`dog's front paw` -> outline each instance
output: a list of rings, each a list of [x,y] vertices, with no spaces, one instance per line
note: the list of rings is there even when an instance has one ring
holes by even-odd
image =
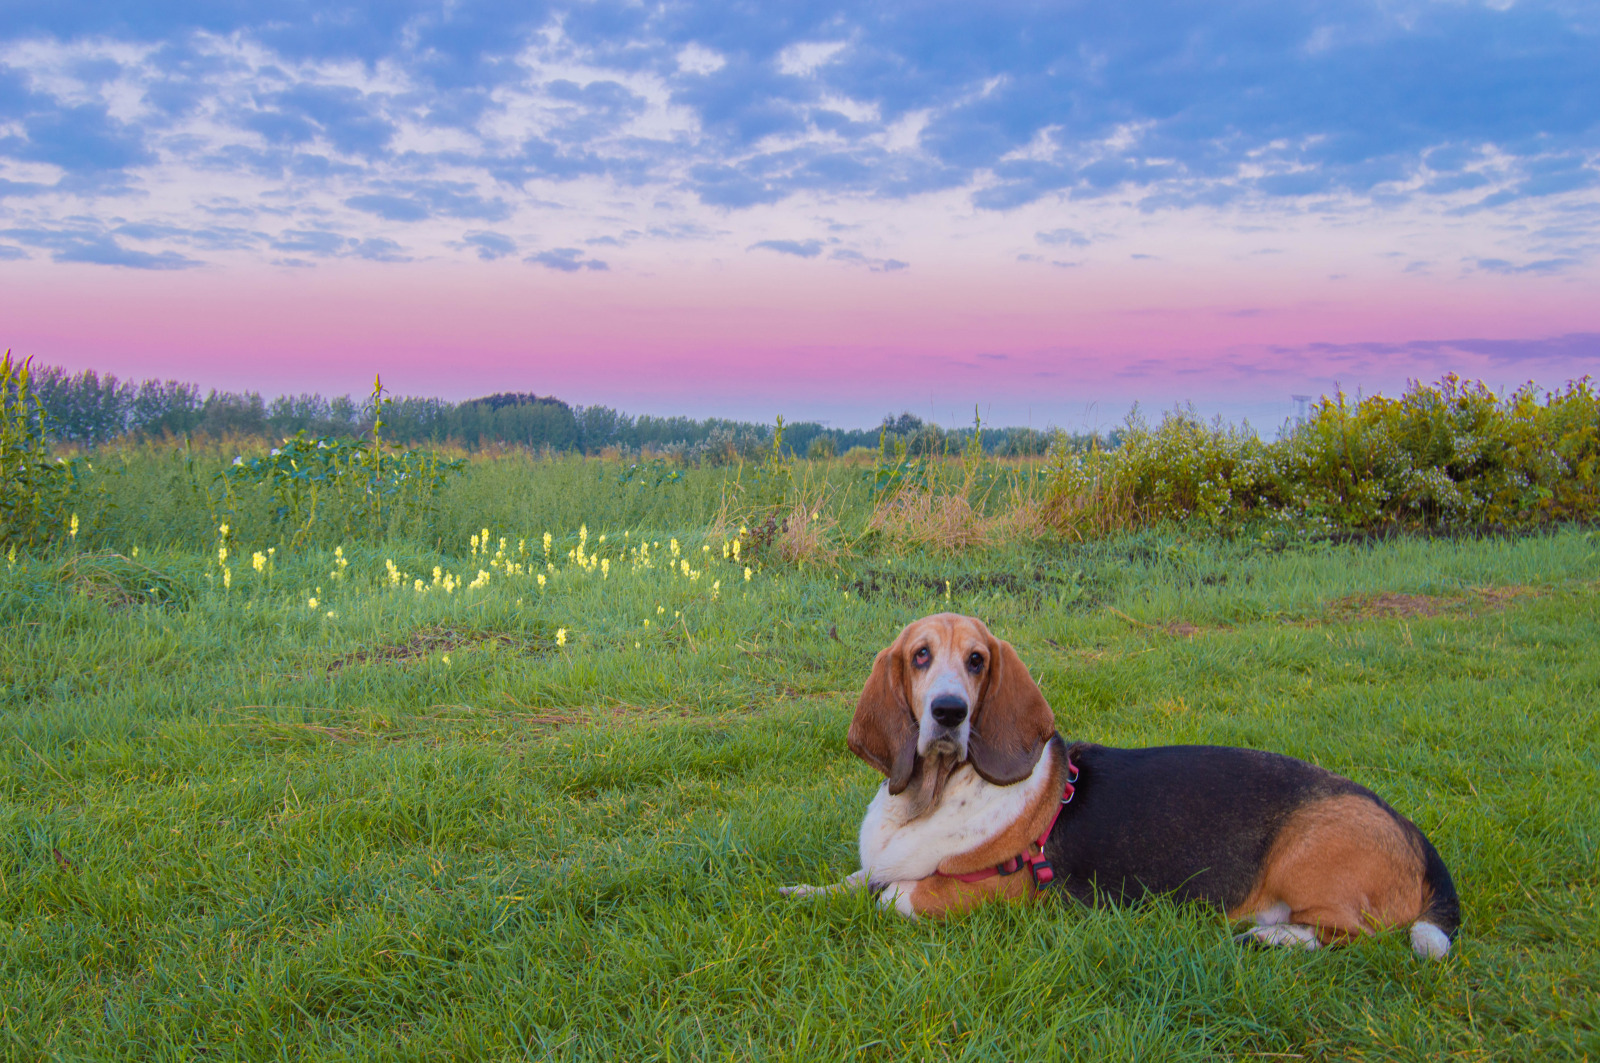
[[[867,884],[867,872],[863,869],[856,872],[837,883],[818,886],[803,884],[778,887],[780,895],[797,899],[844,890],[852,890],[861,888]]]
[[[916,881],[906,881],[902,882],[892,882],[883,887],[878,895],[878,904],[885,909],[891,909],[910,918],[917,919],[917,913],[913,905],[913,894],[917,885]]]

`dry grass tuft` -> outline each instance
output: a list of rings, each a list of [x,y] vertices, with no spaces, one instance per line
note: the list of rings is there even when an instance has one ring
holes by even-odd
[[[1038,508],[1037,519],[1043,524],[1072,539],[1083,541],[1134,530],[1141,526],[1141,515],[1132,491],[1098,476],[1084,489],[1055,490]]]
[[[831,566],[837,563],[842,553],[834,534],[839,523],[827,507],[825,500],[820,494],[810,499],[802,498],[794,502],[776,530],[773,539],[773,546],[777,554],[786,562]]]
[[[891,540],[937,552],[950,553],[977,548],[989,548],[1020,539],[1035,538],[1048,530],[1041,505],[1031,498],[1016,497],[997,516],[986,516],[974,508],[964,495],[921,489],[905,489],[894,493],[880,502],[869,519],[867,528],[881,533]]]

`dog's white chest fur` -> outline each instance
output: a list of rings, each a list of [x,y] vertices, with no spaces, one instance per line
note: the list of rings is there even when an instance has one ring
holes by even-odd
[[[946,858],[974,850],[1002,833],[1023,816],[1052,776],[1053,749],[1047,744],[1030,775],[1018,783],[1000,787],[986,781],[968,764],[959,765],[949,777],[937,804],[914,819],[915,797],[910,791],[895,796],[888,793],[887,783],[880,786],[862,822],[859,839],[861,865],[872,884],[921,880],[933,874]]]

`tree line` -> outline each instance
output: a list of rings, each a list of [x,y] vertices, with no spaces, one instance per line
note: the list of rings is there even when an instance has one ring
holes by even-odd
[[[56,366],[35,367],[30,390],[42,406],[49,438],[90,448],[123,438],[252,436],[279,439],[304,431],[312,437],[356,436],[372,429],[372,405],[347,395],[325,397],[315,392],[267,397],[258,392],[203,391],[196,384],[170,380],[125,381],[91,369],[73,373]],[[727,419],[627,414],[603,405],[572,405],[554,397],[508,392],[459,402],[427,397],[399,397],[385,401],[382,433],[394,442],[408,445],[453,443],[474,451],[499,445],[597,454],[611,447],[624,452],[668,454],[710,463],[756,458],[771,448],[776,426]],[[907,413],[887,416],[871,429],[837,429],[813,421],[783,425],[784,452],[814,458],[845,454],[853,448],[903,445],[912,457],[959,451],[970,440],[973,428],[946,429]],[[1026,427],[982,428],[984,451],[1003,456],[1043,455],[1054,435],[1049,431]]]

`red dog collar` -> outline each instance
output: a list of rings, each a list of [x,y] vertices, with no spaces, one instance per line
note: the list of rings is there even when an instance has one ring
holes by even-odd
[[[1042,888],[1054,879],[1054,871],[1044,854],[1044,846],[1064,807],[1072,801],[1079,772],[1068,757],[1068,776],[1061,799],[1052,818],[1034,844],[1039,852],[1020,854],[992,867],[964,874],[951,874],[936,870],[934,874],[970,883],[983,881],[996,876],[1006,876],[1017,872],[1024,866],[1030,867],[1036,887]]]

